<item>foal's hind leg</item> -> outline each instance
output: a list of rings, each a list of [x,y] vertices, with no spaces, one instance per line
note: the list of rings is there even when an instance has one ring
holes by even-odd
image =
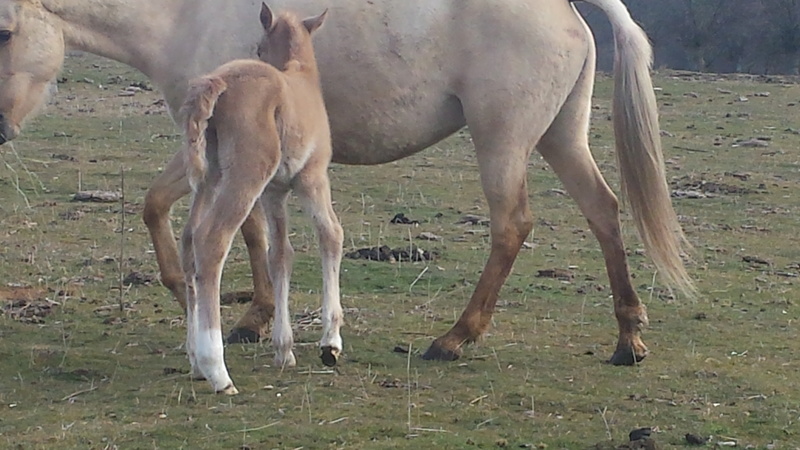
[[[216,189],[213,204],[208,207],[193,231],[194,262],[196,275],[194,281],[197,305],[194,335],[194,350],[197,366],[216,391],[231,394],[237,393],[225,367],[219,303],[219,291],[223,265],[231,246],[235,234],[253,207],[265,185],[267,177],[271,175],[271,171],[267,174],[254,172],[244,165],[247,161],[226,168],[226,172]],[[253,167],[264,167],[259,161],[255,161]],[[237,156],[247,153],[235,152]]]
[[[188,219],[181,236],[181,263],[184,270],[186,293],[186,327],[187,331],[186,348],[187,356],[190,362],[191,374],[194,379],[205,379],[198,365],[195,351],[197,323],[197,301],[194,281],[196,277],[195,258],[193,237],[194,231],[213,199],[212,190],[206,185],[202,185],[198,191],[193,197]]]
[[[186,173],[183,154],[179,152],[175,155],[162,172],[154,181],[146,194],[143,218],[151,236],[163,285],[168,288],[184,310],[186,310],[186,287],[180,261],[179,254],[169,216],[170,209],[175,202],[191,192]],[[229,343],[257,342],[264,333],[272,316],[274,308],[272,297],[272,291],[267,274],[266,261],[266,239],[264,229],[263,211],[260,205],[256,205],[251,215],[241,227],[249,252],[254,285],[253,302],[242,318],[237,322],[228,338]]]
[[[343,323],[343,311],[341,305],[339,280],[343,241],[344,237],[342,228],[332,206],[329,180],[327,172],[327,161],[320,156],[308,162],[306,168],[298,177],[297,191],[304,201],[305,209],[315,225],[318,237],[322,264],[323,286],[322,313],[323,332],[320,344],[322,362],[327,366],[334,366],[343,348],[340,328]]]
[[[647,324],[648,320],[645,308],[633,288],[620,228],[618,200],[601,175],[589,149],[588,142],[588,132],[593,76],[591,70],[585,70],[561,111],[538,145],[537,148],[556,173],[571,196],[575,199],[600,245],[602,250],[614,300],[614,309],[619,328],[619,341],[610,362],[615,365],[631,365],[647,356],[647,349],[641,338],[641,327]]]
[[[282,368],[296,366],[296,360],[292,349],[294,341],[288,307],[289,286],[294,256],[294,251],[288,238],[287,203],[289,189],[268,186],[261,199],[264,207],[268,224],[270,246],[268,253],[268,265],[269,275],[272,282],[275,302],[275,314],[272,332],[272,345],[276,352],[274,359],[275,365]]]

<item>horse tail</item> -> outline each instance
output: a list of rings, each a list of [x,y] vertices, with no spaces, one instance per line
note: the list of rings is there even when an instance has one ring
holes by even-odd
[[[188,94],[181,109],[181,114],[186,142],[185,155],[188,178],[192,189],[196,191],[198,184],[202,182],[205,177],[208,165],[206,155],[206,134],[209,119],[213,116],[214,109],[218,99],[227,88],[227,84],[222,78],[213,76],[204,76],[190,82]]]
[[[615,45],[614,70],[613,123],[616,145],[616,153],[620,172],[622,197],[629,203],[633,217],[642,240],[659,273],[663,275],[668,285],[677,288],[690,298],[696,295],[695,288],[681,257],[691,251],[691,246],[683,232],[671,203],[670,191],[667,184],[661,144],[656,100],[650,74],[652,63],[652,49],[649,41],[643,30],[634,22],[626,8],[620,0],[583,0],[602,9],[608,17],[613,29]]]

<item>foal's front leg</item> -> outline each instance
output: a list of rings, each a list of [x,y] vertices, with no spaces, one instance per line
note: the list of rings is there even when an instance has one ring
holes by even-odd
[[[343,323],[343,312],[340,299],[340,287],[339,283],[343,241],[343,231],[332,205],[329,179],[327,173],[327,164],[314,166],[314,162],[309,162],[308,170],[300,175],[297,190],[303,200],[306,212],[311,217],[316,229],[318,237],[322,264],[323,286],[322,312],[323,332],[320,344],[322,362],[327,366],[334,366],[343,348],[340,328]]]
[[[262,196],[262,200],[268,224],[269,239],[268,262],[269,277],[272,281],[275,305],[275,313],[272,334],[272,345],[276,352],[274,360],[275,365],[282,368],[296,366],[296,359],[292,350],[293,344],[293,336],[288,308],[289,284],[294,256],[294,251],[288,238],[287,203],[289,189],[268,186]]]

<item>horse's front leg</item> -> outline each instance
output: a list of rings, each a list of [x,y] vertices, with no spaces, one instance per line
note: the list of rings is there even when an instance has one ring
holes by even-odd
[[[332,206],[329,179],[327,173],[327,161],[309,161],[307,168],[300,176],[298,192],[303,199],[307,214],[311,217],[316,228],[320,249],[322,266],[323,284],[322,314],[323,332],[320,344],[322,362],[327,366],[335,366],[343,347],[340,329],[343,323],[343,312],[341,304],[339,279],[344,235],[342,228]]]
[[[183,309],[186,310],[186,288],[183,271],[180,262],[178,250],[170,220],[170,211],[173,204],[179,199],[190,193],[191,189],[187,179],[183,153],[179,151],[169,162],[162,173],[158,175],[146,194],[143,215],[143,219],[151,236],[159,268],[162,284],[170,290]]]
[[[296,366],[296,359],[292,349],[294,341],[288,307],[289,286],[294,256],[294,251],[288,238],[287,202],[288,196],[288,189],[278,189],[268,186],[261,198],[266,214],[269,234],[268,269],[273,286],[275,305],[275,314],[272,332],[272,345],[276,352],[274,360],[275,365],[281,368]]]

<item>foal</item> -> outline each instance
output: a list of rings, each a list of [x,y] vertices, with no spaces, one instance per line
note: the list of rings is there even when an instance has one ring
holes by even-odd
[[[325,110],[311,36],[322,24],[327,13],[301,21],[288,12],[275,17],[270,9],[263,3],[260,17],[265,33],[257,51],[262,61],[237,60],[224,64],[209,74],[192,81],[181,113],[187,143],[184,152],[194,195],[189,218],[182,237],[183,264],[186,271],[187,297],[187,349],[194,376],[207,379],[218,393],[237,394],[224,362],[219,303],[219,296],[222,268],[235,234],[260,197],[266,212],[269,234],[268,271],[273,284],[276,309],[272,334],[276,366],[294,366],[293,339],[288,312],[288,293],[293,251],[287,235],[287,196],[293,188],[301,199],[317,230],[321,254],[323,278],[323,334],[320,344],[323,364],[334,365],[343,346],[339,331],[343,319],[339,290],[339,267],[342,255],[343,231],[333,210],[327,169],[331,158],[331,140],[327,114]]]

